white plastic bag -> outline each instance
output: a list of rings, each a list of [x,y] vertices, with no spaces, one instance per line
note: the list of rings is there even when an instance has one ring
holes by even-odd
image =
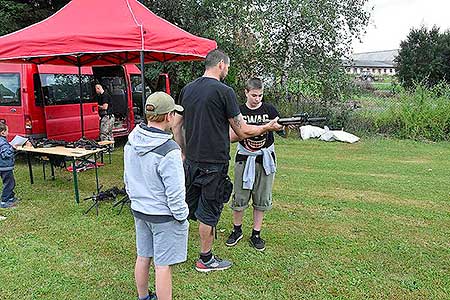
[[[325,131],[326,130],[319,127],[310,125],[300,126],[300,135],[303,140],[306,140],[310,138],[317,138],[321,136]]]
[[[360,138],[350,133],[346,132],[342,130],[329,130],[329,128],[325,126],[324,128],[325,132],[319,137],[319,140],[326,141],[339,141],[343,142],[352,143],[359,142]]]

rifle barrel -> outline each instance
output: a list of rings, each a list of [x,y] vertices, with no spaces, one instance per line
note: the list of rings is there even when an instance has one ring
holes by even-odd
[[[320,122],[325,121],[328,119],[325,117],[310,117],[312,118],[308,118],[307,121],[308,122],[312,122],[310,123],[316,122]]]
[[[278,119],[278,123],[282,125],[302,125],[308,123],[315,123],[325,121],[328,119],[325,117],[313,117],[309,118],[309,117],[304,115],[302,116],[297,116],[285,118],[280,118]],[[270,122],[270,119],[269,121],[259,122],[249,122],[246,124],[253,125],[261,125],[266,124]]]
[[[326,118],[324,117],[316,117],[312,118],[304,117],[292,117],[290,118],[280,118],[278,121],[279,124],[284,125],[300,125],[308,123],[313,123],[317,122],[326,121]]]

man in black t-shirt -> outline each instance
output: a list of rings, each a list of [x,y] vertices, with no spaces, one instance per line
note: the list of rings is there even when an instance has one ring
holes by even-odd
[[[250,243],[257,251],[264,251],[265,247],[265,241],[261,239],[260,234],[264,213],[272,208],[272,190],[276,168],[274,142],[273,132],[267,132],[259,136],[247,138],[239,141],[238,149],[235,160],[234,177],[234,194],[232,200],[231,207],[233,211],[233,223],[234,227],[225,245],[234,247],[243,236],[242,229],[242,224],[244,212],[249,205],[250,198],[252,199],[253,211],[253,230],[250,239]],[[246,99],[246,103],[240,106],[240,110],[246,123],[263,124],[280,116],[273,104],[262,102],[263,94],[263,82],[258,78],[252,78],[247,81],[245,91]],[[281,131],[280,135],[285,132]]]
[[[255,126],[247,125],[241,115],[234,90],[221,82],[227,75],[230,62],[228,55],[217,49],[208,53],[205,62],[205,71],[204,75],[185,86],[180,93],[180,103],[184,108],[183,115],[177,115],[173,129],[174,138],[181,147],[185,158],[186,198],[189,208],[189,219],[199,220],[200,250],[200,257],[196,264],[196,270],[203,272],[228,269],[232,262],[220,259],[212,254],[212,248],[214,237],[214,229],[218,222],[223,208],[223,204],[228,201],[232,191],[232,184],[228,176],[228,171],[230,144],[229,126],[231,127],[240,139],[261,134],[268,131],[280,130],[282,127],[275,120],[263,126]]]
[[[101,84],[96,84],[95,87],[99,113],[100,121],[100,141],[114,141],[112,132],[115,119],[113,113],[112,100],[111,96],[104,90]],[[113,148],[113,145],[110,145],[111,149]]]

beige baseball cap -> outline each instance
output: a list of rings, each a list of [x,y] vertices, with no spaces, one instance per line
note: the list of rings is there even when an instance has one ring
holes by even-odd
[[[156,92],[147,97],[145,109],[147,114],[154,115],[162,115],[174,111],[181,112],[184,110],[182,106],[176,105],[174,100],[171,96],[164,92]]]

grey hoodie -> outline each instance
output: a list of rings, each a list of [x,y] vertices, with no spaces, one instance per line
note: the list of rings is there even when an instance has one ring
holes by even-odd
[[[181,221],[186,219],[188,215],[188,207],[185,201],[185,187],[184,170],[181,155],[181,151],[179,147],[169,152],[164,156],[151,151],[173,137],[172,135],[159,129],[151,127],[142,124],[133,129],[128,138],[128,142],[124,149],[124,180],[127,192],[131,201],[131,208],[135,211],[149,215],[168,216],[172,216],[177,220]]]

